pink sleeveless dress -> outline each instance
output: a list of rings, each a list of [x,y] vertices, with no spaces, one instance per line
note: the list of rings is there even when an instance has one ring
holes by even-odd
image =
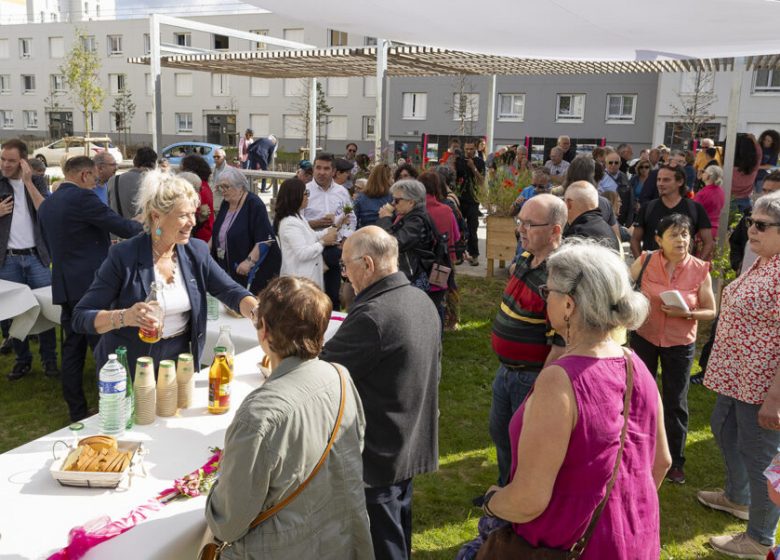
[[[623,401],[626,383],[625,359],[621,358],[597,358],[570,355],[555,362],[566,371],[571,381],[577,401],[578,420],[572,433],[567,453],[555,482],[550,503],[544,512],[531,522],[514,525],[514,530],[532,545],[568,549],[582,536],[597,505],[603,497],[615,463],[623,420]],[[634,386],[622,461],[614,487],[582,559],[639,560],[658,560],[660,553],[659,502],[652,475],[656,444],[656,426],[658,410],[658,390],[655,382],[640,359],[634,355]],[[524,403],[512,418],[509,429],[513,452],[512,477],[517,469],[517,445],[522,428]]]

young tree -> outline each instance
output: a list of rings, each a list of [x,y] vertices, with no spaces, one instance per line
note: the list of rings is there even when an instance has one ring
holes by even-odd
[[[291,106],[300,120],[295,129],[302,134],[307,141],[309,137],[309,109],[310,83],[309,79],[301,79],[301,92]],[[326,97],[322,86],[322,82],[318,80],[316,85],[317,95],[317,130],[318,144],[327,139],[327,126],[331,121],[329,116],[333,108],[327,104]]]
[[[114,98],[112,109],[116,120],[115,125],[117,130],[124,138],[124,146],[126,150],[128,144],[132,120],[135,114],[136,106],[132,98],[131,91],[125,86]]]
[[[714,73],[700,69],[684,77],[685,85],[681,91],[677,91],[677,102],[670,105],[673,116],[680,122],[682,129],[681,133],[688,138],[680,138],[684,144],[688,140],[695,140],[698,136],[701,128],[716,116],[711,111],[718,98],[714,91]]]
[[[89,136],[91,132],[90,127],[90,113],[101,110],[106,94],[100,83],[99,75],[100,67],[100,60],[96,51],[88,49],[85,43],[87,36],[83,30],[77,29],[72,47],[65,59],[64,63],[60,68],[69,89],[71,98],[76,106],[80,109],[84,117],[85,125],[85,135]]]
[[[471,137],[474,133],[475,122],[477,121],[478,109],[478,103],[476,98],[473,94],[474,86],[470,79],[466,75],[462,75],[453,81],[453,89],[452,102],[447,105],[447,111],[453,115],[453,119],[458,123],[457,134],[461,136],[467,135]]]

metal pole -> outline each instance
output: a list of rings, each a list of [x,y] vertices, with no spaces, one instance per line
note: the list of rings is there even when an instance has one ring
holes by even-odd
[[[494,149],[494,133],[495,115],[496,93],[496,75],[491,75],[489,81],[489,88],[487,110],[486,143],[487,144],[486,149],[487,154],[493,153]]]
[[[387,67],[387,54],[388,40],[378,38],[376,49],[376,95],[375,99],[376,103],[375,111],[374,144],[374,161],[378,163],[382,158],[382,149],[384,132],[383,119],[384,79]]]
[[[162,107],[161,84],[161,60],[160,37],[160,23],[158,14],[152,14],[150,18],[150,53],[151,73],[150,78],[152,90],[152,106],[151,108],[153,117],[152,124],[152,146],[156,153],[161,148],[162,130]]]
[[[730,211],[735,148],[740,104],[740,98],[743,79],[746,68],[746,57],[738,57],[734,59],[734,64],[726,129],[726,143],[723,158],[724,165],[723,190],[726,203],[720,215],[717,245],[722,250],[726,245],[728,222]]]
[[[317,78],[310,78],[310,82],[309,86],[310,90],[309,105],[309,124],[308,128],[309,132],[309,139],[308,137],[309,148],[308,159],[313,163],[316,155],[317,145]]]

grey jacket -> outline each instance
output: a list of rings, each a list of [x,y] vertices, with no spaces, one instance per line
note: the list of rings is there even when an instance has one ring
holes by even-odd
[[[274,516],[248,533],[247,529],[259,512],[267,510],[295,490],[311,472],[325,449],[337,416],[340,398],[340,379],[331,364],[316,359],[305,361],[290,356],[282,361],[265,384],[248,395],[239,408],[225,435],[224,455],[219,478],[208,497],[206,515],[209,526],[217,537],[233,544],[223,552],[223,559],[302,560],[312,558],[327,560],[372,560],[374,556],[365,502],[361,457],[365,420],[359,396],[345,369],[346,387],[344,416],[336,440],[324,465],[301,494]]]
[[[48,267],[50,264],[50,257],[42,235],[38,220],[37,212],[29,195],[25,189],[25,195],[28,209],[32,218],[34,226],[34,235],[35,243],[39,258],[44,266]],[[0,268],[4,265],[12,223],[12,217],[13,213],[0,217]],[[49,196],[49,192],[45,177],[33,175],[32,179],[33,183],[44,198]],[[13,195],[14,191],[8,179],[0,175],[0,197],[7,195]]]
[[[108,181],[108,199],[110,208],[120,215],[128,219],[132,219],[138,212],[135,203],[136,197],[147,169],[141,168],[133,168],[120,175],[116,175]]]

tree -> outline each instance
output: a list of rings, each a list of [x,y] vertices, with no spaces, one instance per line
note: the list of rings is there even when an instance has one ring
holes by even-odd
[[[115,116],[115,125],[118,132],[124,136],[124,145],[126,150],[128,144],[132,120],[135,114],[136,106],[132,98],[131,92],[125,85],[115,97],[112,108]]]
[[[96,51],[86,48],[86,40],[87,36],[83,30],[77,29],[72,47],[65,59],[64,63],[60,68],[69,89],[70,96],[74,103],[81,111],[84,117],[86,137],[90,135],[90,116],[92,112],[101,111],[106,95],[99,81],[100,61]]]
[[[472,136],[474,132],[475,122],[477,121],[478,109],[478,99],[474,94],[474,85],[467,76],[461,75],[453,82],[453,90],[452,101],[447,106],[447,111],[453,115],[453,119],[458,123],[457,134],[461,136],[467,135]]]
[[[294,128],[299,132],[303,134],[304,138],[308,140],[309,136],[309,111],[310,83],[310,79],[301,79],[301,92],[292,105],[292,106],[300,120]],[[326,97],[322,86],[322,82],[318,80],[316,85],[317,95],[317,132],[318,144],[327,139],[327,125],[331,122],[329,115],[333,108],[327,104]],[[309,157],[314,157],[312,152]]]
[[[714,73],[700,69],[684,77],[687,91],[677,91],[677,103],[671,104],[670,107],[673,115],[680,123],[682,129],[680,134],[688,137],[692,141],[698,137],[700,129],[716,116],[711,111],[718,98],[714,91]],[[686,143],[685,137],[681,138],[682,143]]]

